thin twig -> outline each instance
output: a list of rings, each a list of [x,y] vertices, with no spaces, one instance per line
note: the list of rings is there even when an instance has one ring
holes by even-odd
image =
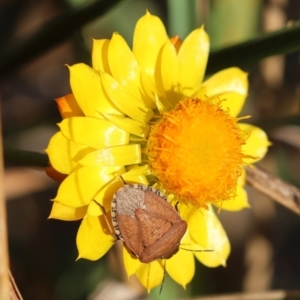
[[[279,178],[261,169],[256,166],[246,167],[247,178],[246,182],[253,187],[271,198],[292,211],[300,216],[300,190],[294,186],[283,181]]]
[[[184,300],[285,300],[300,299],[300,291],[292,291],[279,290],[275,291],[271,291],[252,293],[240,293],[223,295],[211,296],[204,296],[186,299],[181,299]]]
[[[0,300],[10,300],[10,291],[9,270],[8,265],[9,267],[9,260],[8,249],[7,234],[6,211],[6,204],[4,190],[5,192],[4,185],[4,172],[3,153],[2,132],[1,119],[0,122]]]

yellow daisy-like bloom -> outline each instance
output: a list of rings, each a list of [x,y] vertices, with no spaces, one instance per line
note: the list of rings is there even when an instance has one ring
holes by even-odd
[[[254,162],[265,155],[269,143],[265,133],[260,129],[251,125],[237,123],[240,119],[236,117],[244,104],[248,88],[247,74],[237,68],[224,69],[203,82],[209,49],[209,39],[203,27],[193,30],[182,43],[177,37],[170,40],[160,19],[147,12],[137,23],[134,34],[133,50],[131,51],[123,38],[115,32],[110,40],[94,40],[92,56],[93,69],[83,63],[69,67],[72,93],[57,100],[63,120],[59,125],[60,131],[53,136],[47,149],[52,168],[65,175],[54,200],[50,217],[63,220],[82,220],[77,236],[78,257],[93,260],[101,258],[115,242],[102,211],[94,199],[105,208],[106,214],[110,215],[113,194],[126,183],[153,185],[166,193],[171,203],[179,202],[178,209],[180,216],[188,223],[188,229],[181,242],[181,249],[165,263],[166,270],[173,279],[184,287],[194,276],[194,256],[208,267],[224,266],[230,251],[230,245],[226,234],[213,209],[212,204],[220,208],[235,211],[248,207],[247,195],[243,187],[245,180],[242,166]],[[148,291],[161,283],[164,272],[164,262],[157,260],[144,265],[124,247],[124,264],[129,276],[135,274]],[[210,253],[189,251],[185,250],[213,249]]]

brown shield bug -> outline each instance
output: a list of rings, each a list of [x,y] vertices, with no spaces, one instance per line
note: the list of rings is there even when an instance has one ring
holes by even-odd
[[[180,242],[187,229],[187,223],[181,219],[178,213],[172,205],[168,202],[166,197],[158,190],[148,186],[135,184],[131,185],[126,185],[118,190],[115,194],[112,203],[112,222],[116,233],[119,239],[121,239],[139,260],[144,263],[149,263],[158,259],[168,259],[178,252],[179,248]]]

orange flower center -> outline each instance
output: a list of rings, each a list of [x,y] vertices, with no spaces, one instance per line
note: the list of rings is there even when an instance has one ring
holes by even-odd
[[[185,98],[174,109],[164,114],[160,120],[153,126],[148,139],[147,151],[151,170],[158,179],[158,183],[169,193],[174,194],[179,201],[192,204],[197,207],[207,207],[208,202],[217,204],[221,201],[230,199],[234,197],[238,178],[241,174],[244,155],[241,151],[241,147],[245,142],[246,137],[237,124],[238,119],[233,117],[226,111],[222,110],[220,102],[214,103],[197,99]]]

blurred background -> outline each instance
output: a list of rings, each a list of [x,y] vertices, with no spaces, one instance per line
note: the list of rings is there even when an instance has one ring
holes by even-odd
[[[43,170],[25,168],[6,162],[5,182],[7,199],[8,225],[11,270],[22,295],[27,300],[83,300],[176,299],[204,295],[239,292],[255,292],[273,289],[300,289],[300,217],[248,187],[250,201],[252,208],[236,213],[222,211],[219,216],[231,241],[232,251],[225,268],[208,269],[197,262],[196,275],[185,291],[167,276],[161,297],[156,289],[148,295],[133,277],[128,281],[124,272],[118,243],[102,260],[94,262],[83,260],[76,261],[77,253],[75,240],[79,222],[66,222],[47,219],[51,209],[50,199],[55,198],[58,185],[46,176]],[[89,64],[92,38],[110,38],[114,31],[121,33],[131,46],[135,22],[148,10],[163,20],[170,36],[178,33],[183,39],[190,30],[204,24],[210,36],[212,49],[222,48],[284,27],[288,23],[299,19],[300,1],[292,0],[124,0],[114,8],[75,31],[59,43],[25,63],[16,64],[0,73],[0,94],[4,140],[6,147],[43,152],[50,138],[59,129],[55,124],[61,121],[54,99],[70,92],[67,65],[82,62]],[[300,188],[300,76],[299,51],[285,56],[274,56],[264,60],[248,69],[250,82],[249,100],[241,115],[252,115],[250,122],[264,128],[273,144],[267,155],[258,165]],[[15,51],[20,43],[27,39],[49,21],[71,9],[75,9],[92,2],[85,0],[0,0],[0,64],[6,61],[8,53]],[[181,4],[189,1],[189,10]],[[23,57],[29,56],[29,52],[24,50]],[[38,46],[46,40],[39,40]]]

